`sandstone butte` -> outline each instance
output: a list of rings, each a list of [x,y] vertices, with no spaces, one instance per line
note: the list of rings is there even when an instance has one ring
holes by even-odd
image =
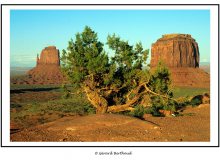
[[[175,84],[177,84],[177,86],[181,86],[204,87],[210,87],[210,75],[201,69],[199,67],[199,52],[198,43],[192,38],[190,34],[181,34],[178,33],[174,34],[168,34],[162,35],[162,38],[158,39],[156,43],[152,43],[151,50],[151,58],[150,67],[152,71],[155,68],[159,61],[161,57],[165,63],[166,67],[167,65],[170,70],[174,85]]]
[[[57,47],[53,46],[47,46],[49,47],[45,47],[45,49],[41,51],[40,60],[39,58],[39,54],[37,54],[37,66],[40,65],[55,65],[60,66],[59,54],[59,50],[55,48]]]
[[[65,77],[61,72],[60,65],[60,59],[59,61],[60,54],[58,48],[57,50],[55,46],[49,46],[44,48],[41,52],[40,59],[38,53],[37,55],[37,63],[36,67],[30,70],[26,75],[34,79],[34,82],[38,81],[42,81],[42,84],[47,84],[47,82],[44,82],[49,80],[54,82],[51,82],[51,84],[62,84],[62,82]]]

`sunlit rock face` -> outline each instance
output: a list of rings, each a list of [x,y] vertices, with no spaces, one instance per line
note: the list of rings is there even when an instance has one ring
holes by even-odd
[[[168,34],[162,35],[162,38],[158,39],[156,43],[152,43],[151,52],[151,68],[156,67],[157,64],[161,57],[162,55],[163,60],[168,67],[190,67],[194,68],[199,67],[199,51],[197,42],[192,38],[190,34],[182,34],[176,33],[178,34]]]
[[[65,77],[61,72],[60,65],[60,63],[59,56],[60,58],[59,51],[55,46],[47,46],[49,47],[45,47],[41,52],[40,58],[38,54],[37,55],[37,63],[36,67],[35,67],[29,71],[26,75],[34,79],[34,81],[38,80],[42,81],[46,81],[50,80],[54,81],[50,83],[55,84],[62,84],[63,81]],[[43,82],[41,83],[45,83],[47,82]]]
[[[57,47],[54,46],[47,46],[49,47],[44,47],[46,48],[41,51],[40,60],[39,57],[38,53],[37,55],[37,65],[45,64],[46,65],[56,65],[60,66],[59,54],[59,50],[55,48]]]
[[[202,87],[209,88],[210,86],[210,74],[199,68],[199,54],[198,43],[192,38],[190,34],[182,34],[176,33],[178,34],[166,34],[161,36],[163,37],[159,39],[156,41],[157,42],[152,44],[151,51],[151,59],[150,70],[154,70],[157,65],[159,60],[162,58],[169,70],[171,74],[172,79],[172,83],[178,85],[176,86],[198,87]]]

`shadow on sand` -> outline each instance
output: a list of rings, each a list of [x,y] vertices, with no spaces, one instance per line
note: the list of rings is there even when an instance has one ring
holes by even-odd
[[[22,89],[10,90],[10,94],[17,93],[24,93],[25,91],[34,92],[46,91],[50,91],[56,89],[60,89],[60,87],[54,87],[52,88],[41,88],[27,89]]]

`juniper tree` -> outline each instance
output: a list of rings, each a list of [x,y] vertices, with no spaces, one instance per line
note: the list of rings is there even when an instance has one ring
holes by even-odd
[[[87,98],[96,109],[96,113],[116,112],[123,111],[133,111],[136,104],[143,104],[149,107],[155,107],[156,104],[171,104],[172,92],[170,88],[171,83],[170,74],[167,68],[160,61],[155,71],[151,72],[142,66],[145,64],[150,50],[143,50],[141,42],[137,43],[136,44],[135,48],[127,43],[128,41],[121,40],[120,36],[108,35],[106,44],[114,51],[114,57],[108,57],[108,54],[103,49],[104,44],[98,40],[97,34],[90,27],[86,26],[83,32],[75,34],[75,41],[70,40],[67,49],[62,51],[62,57],[60,58],[62,62],[61,66],[61,70],[67,77],[67,79],[78,92],[85,92]],[[66,92],[65,97],[69,96],[70,93],[64,85],[63,87]]]

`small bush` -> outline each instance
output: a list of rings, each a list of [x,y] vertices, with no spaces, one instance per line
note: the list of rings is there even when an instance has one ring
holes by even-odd
[[[137,105],[136,107],[135,105],[135,110],[131,111],[130,114],[131,115],[135,117],[143,117],[143,116],[145,112],[145,108],[143,106],[139,105]]]
[[[190,103],[192,106],[193,107],[194,107],[202,103],[199,99],[192,99],[190,102]]]
[[[150,107],[152,108],[147,108],[146,111],[147,114],[152,114],[152,116],[160,116],[159,112],[158,114],[158,109],[154,106]]]
[[[58,114],[59,117],[62,118],[65,116],[62,114]]]
[[[89,115],[96,114],[96,108],[95,108],[91,105],[90,104],[85,106],[84,107],[84,112],[87,112],[88,114]]]

